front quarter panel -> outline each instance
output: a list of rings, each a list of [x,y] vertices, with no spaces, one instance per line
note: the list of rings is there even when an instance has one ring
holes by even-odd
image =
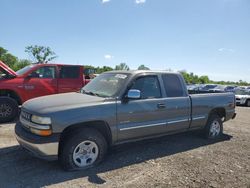
[[[72,126],[83,123],[94,121],[103,121],[107,123],[111,131],[112,135],[112,140],[116,140],[117,135],[116,122],[116,102],[114,101],[110,101],[108,102],[104,102],[100,104],[90,106],[86,107],[81,107],[72,109],[68,109],[64,111],[56,112],[48,115],[53,118],[52,119],[52,126],[53,132],[57,133],[61,133],[65,129],[70,126]]]

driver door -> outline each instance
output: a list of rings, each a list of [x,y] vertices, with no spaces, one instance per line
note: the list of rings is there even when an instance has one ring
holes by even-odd
[[[141,91],[141,99],[130,99],[126,102],[118,102],[117,107],[117,114],[118,136],[118,140],[121,141],[128,139],[138,138],[152,135],[166,132],[166,126],[165,109],[164,102],[162,98],[161,89],[159,81],[157,75],[149,75],[147,76],[138,77],[130,89],[136,89]]]
[[[38,68],[39,69],[33,71],[28,77],[24,79],[23,86],[23,90],[25,91],[27,100],[33,98],[47,95],[56,94],[57,92],[57,85],[56,70],[56,66],[45,66]]]

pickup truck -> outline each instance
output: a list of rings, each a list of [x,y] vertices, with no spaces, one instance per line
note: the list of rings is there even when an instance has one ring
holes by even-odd
[[[0,122],[6,122],[10,121],[16,117],[18,113],[18,106],[30,99],[46,95],[69,92],[78,91],[85,85],[90,81],[88,75],[83,75],[84,71],[83,66],[75,65],[44,64],[36,64],[30,65],[16,72],[10,69],[7,65],[0,61]]]
[[[235,95],[230,93],[206,94],[188,95],[185,83],[183,77],[177,73],[150,71],[112,71],[101,74],[84,87],[83,87],[79,93],[69,93],[42,97],[30,100],[24,103],[21,110],[20,121],[16,123],[15,130],[16,139],[22,146],[38,157],[52,160],[57,158],[65,170],[85,169],[93,166],[102,161],[107,151],[107,148],[119,144],[186,131],[197,130],[202,130],[207,138],[212,139],[218,138],[223,133],[223,122],[232,119],[236,116],[235,111]]]

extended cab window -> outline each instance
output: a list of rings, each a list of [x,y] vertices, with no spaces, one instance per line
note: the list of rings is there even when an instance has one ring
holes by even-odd
[[[74,66],[63,66],[62,68],[61,66],[60,74],[60,78],[74,79],[78,79],[80,75],[80,67]]]
[[[146,77],[141,77],[136,80],[132,86],[131,89],[136,89],[141,91],[141,97],[142,99],[153,98],[160,98],[161,96],[161,92],[159,82],[157,76],[144,76]]]
[[[42,67],[38,69],[33,72],[32,72],[31,76],[37,78],[50,78],[54,79],[56,76],[56,71],[54,66],[44,66],[46,67]]]
[[[163,75],[162,76],[164,85],[166,92],[167,97],[183,97],[185,95],[183,89],[181,82],[178,76],[174,74],[165,74]]]

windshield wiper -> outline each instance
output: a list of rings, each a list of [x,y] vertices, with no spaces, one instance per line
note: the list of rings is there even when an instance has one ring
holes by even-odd
[[[98,94],[93,92],[89,91],[82,90],[82,93],[94,96],[100,96]]]

